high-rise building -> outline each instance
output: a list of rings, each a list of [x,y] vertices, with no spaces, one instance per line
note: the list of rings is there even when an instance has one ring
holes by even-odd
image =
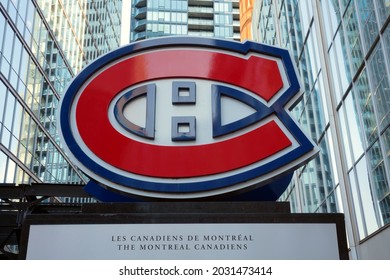
[[[122,0],[111,1],[103,0],[89,0],[87,4],[86,15],[87,19],[86,24],[87,33],[86,31],[83,46],[86,60],[84,61],[87,63],[101,55],[110,51],[116,48],[121,44],[120,40],[121,30]]]
[[[90,61],[102,54],[119,46],[120,40],[120,28],[122,0],[28,0],[24,1],[0,0],[0,184],[16,186],[21,184],[42,183],[67,183],[82,184],[86,182],[86,178],[70,161],[62,149],[56,124],[57,107],[60,97],[72,78]],[[12,209],[16,204],[6,198],[0,197],[1,210],[10,209],[13,213],[17,212],[17,208]],[[91,198],[70,200],[70,198],[56,197],[54,201],[75,202],[89,201]],[[0,232],[1,237],[7,236],[8,232]],[[5,248],[0,248],[0,259],[3,254]],[[1,239],[1,245],[5,239]]]
[[[75,183],[84,181],[83,176],[67,158],[61,148],[56,126],[56,110],[59,98],[72,77],[82,69],[89,61],[106,52],[119,46],[121,10],[121,0],[103,1],[92,0],[66,1],[35,0],[29,1],[14,1],[2,0],[0,8],[0,65],[1,69],[0,98],[0,183],[14,183],[18,184],[36,182],[61,183]]]
[[[239,1],[240,11],[240,35],[241,41],[248,40],[253,38],[252,31],[252,20],[253,10],[254,0],[241,0]]]
[[[240,40],[239,7],[239,0],[152,0],[132,0],[131,9],[131,24],[130,41],[136,41],[156,37],[172,35],[184,35],[223,38]]]
[[[296,65],[301,78],[303,97],[301,101],[293,110],[297,119],[309,135],[317,142],[320,149],[320,155],[295,173],[293,181],[281,199],[291,201],[292,211],[316,213],[344,212],[351,258],[360,259],[390,258],[390,79],[390,0],[330,0],[305,1],[289,0],[280,1],[272,0],[257,0],[254,4],[252,17],[253,39],[265,43],[288,48],[295,59]]]

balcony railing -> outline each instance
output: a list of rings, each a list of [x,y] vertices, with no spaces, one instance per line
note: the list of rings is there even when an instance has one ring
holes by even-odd
[[[145,7],[141,8],[138,9],[138,7],[135,12],[135,19],[140,20],[140,19],[144,19],[146,18],[147,8]]]
[[[146,6],[147,2],[146,0],[135,0],[135,7],[137,8],[141,8]]]

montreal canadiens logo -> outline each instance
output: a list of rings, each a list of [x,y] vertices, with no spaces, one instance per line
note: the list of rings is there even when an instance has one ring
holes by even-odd
[[[178,199],[201,198],[225,194],[244,192],[260,188],[272,188],[271,182],[289,174],[312,158],[318,151],[316,146],[302,131],[290,115],[289,109],[300,96],[300,87],[290,56],[287,50],[251,42],[241,43],[223,40],[185,37],[171,37],[143,41],[120,48],[101,57],[89,65],[73,80],[61,101],[59,115],[61,134],[65,148],[77,165],[98,185],[116,193],[141,197]]]

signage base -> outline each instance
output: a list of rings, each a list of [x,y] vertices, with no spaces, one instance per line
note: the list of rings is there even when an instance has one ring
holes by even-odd
[[[290,259],[348,259],[348,253],[343,214],[293,214],[289,212],[289,204],[282,202],[138,202],[136,203],[111,203],[85,204],[81,213],[74,214],[31,214],[26,217],[23,229],[20,255],[22,259],[91,260],[177,260],[197,260],[212,259],[216,260],[257,259],[283,260]]]

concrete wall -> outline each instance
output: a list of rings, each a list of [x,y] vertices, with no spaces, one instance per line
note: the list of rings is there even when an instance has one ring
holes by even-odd
[[[390,226],[385,229],[380,231],[376,234],[366,240],[358,246],[357,250],[358,255],[358,259],[363,259],[370,260],[381,259],[390,260]]]

